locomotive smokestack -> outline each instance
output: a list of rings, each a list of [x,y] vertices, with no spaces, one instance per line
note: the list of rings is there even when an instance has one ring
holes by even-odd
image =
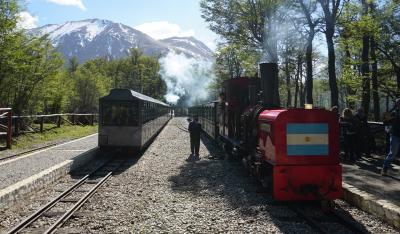
[[[261,86],[263,102],[264,106],[268,108],[276,108],[280,106],[279,100],[278,83],[278,65],[275,63],[261,63],[259,64],[260,68],[261,82]]]

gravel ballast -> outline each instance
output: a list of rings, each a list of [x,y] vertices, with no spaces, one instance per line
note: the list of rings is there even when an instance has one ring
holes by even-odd
[[[265,192],[254,179],[248,176],[239,163],[221,159],[224,153],[208,139],[203,137],[200,149],[201,160],[193,162],[186,161],[189,155],[189,140],[188,133],[178,128],[188,125],[184,118],[176,118],[171,121],[139,159],[135,158],[119,173],[111,178],[75,215],[60,231],[70,233],[219,233],[229,232],[241,233],[315,233],[314,229],[292,211],[283,203],[274,201],[269,194]],[[57,190],[53,188],[42,192],[15,207],[0,212],[0,232],[7,230],[31,210],[37,207],[39,202],[43,203],[56,194]],[[368,214],[350,206],[346,202],[338,201],[339,206],[355,220],[371,233],[397,233],[398,231]],[[340,227],[332,227],[334,232],[343,233]]]

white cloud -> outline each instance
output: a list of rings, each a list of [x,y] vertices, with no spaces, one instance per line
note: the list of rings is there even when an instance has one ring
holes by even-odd
[[[194,36],[196,32],[192,29],[186,30],[182,30],[180,26],[166,21],[158,21],[156,22],[151,22],[142,24],[134,27],[136,29],[154,38],[155,39],[164,39],[166,38],[175,36],[180,37],[187,37]]]
[[[25,11],[23,11],[19,13],[19,19],[17,25],[18,28],[25,29],[29,29],[37,27],[37,23],[39,19],[37,16],[32,16],[29,12]]]
[[[47,2],[51,2],[56,4],[70,6],[74,6],[80,8],[82,10],[86,10],[86,8],[82,2],[82,0],[47,0]]]

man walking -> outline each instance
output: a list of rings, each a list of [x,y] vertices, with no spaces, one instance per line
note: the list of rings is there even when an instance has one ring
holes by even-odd
[[[383,166],[381,173],[383,176],[387,175],[387,171],[394,157],[397,157],[400,151],[400,98],[399,98],[396,101],[394,109],[396,109],[391,113],[392,117],[388,122],[391,126],[389,132],[390,130],[390,143],[389,152],[384,161]]]
[[[189,125],[188,129],[190,134],[191,154],[195,160],[198,160],[199,158],[200,137],[201,129],[201,125],[202,124],[198,123],[198,117],[199,116],[195,115],[193,121],[190,122]]]

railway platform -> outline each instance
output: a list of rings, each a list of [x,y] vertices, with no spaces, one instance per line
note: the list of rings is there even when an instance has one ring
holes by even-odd
[[[12,205],[18,199],[30,193],[40,189],[47,184],[53,182],[67,173],[71,170],[80,166],[87,162],[95,156],[97,149],[97,134],[93,134],[88,136],[50,147],[23,155],[14,157],[0,161],[0,207],[4,207]]]
[[[356,206],[363,210],[375,215],[397,227],[400,227],[400,165],[399,161],[394,161],[392,164],[392,169],[389,170],[387,176],[383,176],[380,174],[384,157],[385,156],[372,155],[369,157],[364,157],[352,164],[342,164],[343,174],[344,199],[351,204]]]

